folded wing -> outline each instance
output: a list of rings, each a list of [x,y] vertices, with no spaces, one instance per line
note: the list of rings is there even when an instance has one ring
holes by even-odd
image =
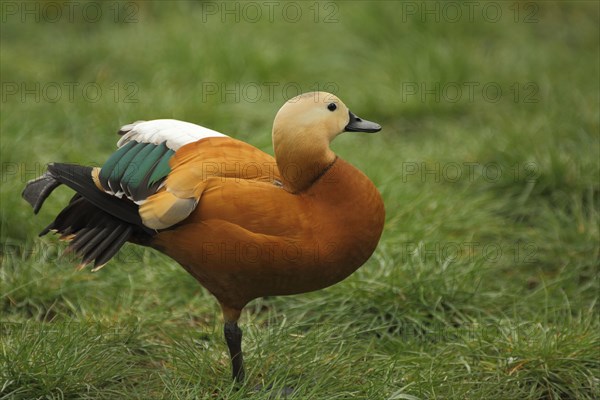
[[[216,187],[226,182],[230,184],[236,180],[252,180],[276,183],[280,180],[280,175],[273,157],[246,143],[230,138],[222,138],[212,137],[188,144],[179,149],[170,160],[170,171],[160,189],[154,194],[148,197],[140,206],[140,215],[145,225],[154,229],[164,229],[177,223],[188,217],[196,207],[206,189]]]

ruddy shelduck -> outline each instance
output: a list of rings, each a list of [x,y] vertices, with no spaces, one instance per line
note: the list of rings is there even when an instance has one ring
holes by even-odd
[[[343,280],[365,263],[375,250],[383,230],[385,212],[381,196],[367,176],[331,151],[330,142],[341,132],[378,132],[380,125],[359,118],[336,96],[323,92],[311,92],[295,97],[285,103],[275,117],[272,134],[275,158],[248,144],[207,128],[176,120],[140,121],[121,127],[118,148],[100,168],[58,163],[49,164],[45,174],[27,184],[22,194],[37,213],[45,200],[58,185],[65,184],[77,193],[40,236],[52,231],[70,242],[67,249],[81,256],[80,269],[92,262],[94,271],[106,264],[127,241],[159,250],[177,262],[219,300],[224,318],[224,332],[231,358],[233,378],[241,382],[245,376],[241,346],[242,333],[237,324],[241,311],[248,302],[262,296],[297,294],[321,289]]]

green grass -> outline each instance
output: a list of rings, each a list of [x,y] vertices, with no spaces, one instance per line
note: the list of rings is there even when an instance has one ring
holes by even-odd
[[[396,2],[356,2],[319,4],[318,24],[309,3],[299,4],[304,16],[297,24],[284,20],[278,7],[270,23],[266,4],[260,22],[248,8],[238,24],[232,16],[208,15],[206,5],[186,3],[107,3],[98,22],[85,22],[79,5],[71,22],[66,11],[60,22],[48,22],[55,12],[40,5],[41,21],[3,8],[1,32],[2,109],[0,126],[2,144],[0,310],[0,398],[80,398],[267,399],[286,385],[295,388],[293,399],[595,399],[600,393],[599,273],[600,258],[599,5],[595,2],[499,3],[503,15],[495,24],[482,17],[482,2],[470,22],[465,4],[459,22],[449,22],[452,13],[424,20]],[[368,174],[383,194],[388,216],[381,244],[369,262],[347,280],[323,291],[294,296],[259,299],[251,303],[242,316],[248,380],[240,389],[233,385],[217,302],[175,263],[155,251],[127,245],[115,260],[96,273],[74,271],[75,259],[59,256],[65,245],[50,237],[35,237],[72,195],[67,189],[59,188],[36,218],[19,195],[26,181],[41,173],[49,161],[66,161],[100,165],[114,149],[118,126],[140,119],[179,118],[220,130],[271,152],[270,128],[276,111],[286,99],[284,85],[295,90],[333,89],[356,114],[383,124],[382,134],[344,134],[332,144],[335,151]],[[103,90],[95,102],[78,90],[92,81]],[[482,93],[484,85],[502,88],[502,96],[494,102],[495,92]],[[21,83],[41,94],[22,96]],[[55,102],[52,82],[62,87],[63,93]],[[78,83],[72,100],[68,95],[68,82]],[[334,24],[321,22],[332,11],[336,11]],[[121,23],[131,10],[137,22]],[[272,392],[255,390],[258,385],[273,386]],[[477,84],[470,99],[466,82]],[[532,12],[535,22],[522,22]],[[115,24],[115,4],[121,12]],[[256,100],[256,85],[264,91]]]

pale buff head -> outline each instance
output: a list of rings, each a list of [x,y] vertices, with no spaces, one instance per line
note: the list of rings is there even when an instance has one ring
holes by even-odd
[[[294,191],[301,191],[311,184],[314,177],[319,171],[333,162],[335,156],[329,147],[330,142],[339,134],[346,131],[363,132],[378,132],[381,128],[378,124],[361,119],[348,110],[347,106],[335,95],[325,92],[310,92],[295,97],[286,102],[279,110],[274,120],[272,133],[275,154],[278,166],[285,178],[285,171],[290,164],[294,164],[294,170],[300,170],[304,172],[292,178],[286,179],[286,183]]]

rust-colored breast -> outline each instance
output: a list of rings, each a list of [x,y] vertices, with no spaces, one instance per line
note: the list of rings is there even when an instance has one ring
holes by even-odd
[[[300,194],[292,194],[272,182],[231,177],[213,177],[208,179],[196,210],[174,229],[161,232],[155,238],[153,245],[179,262],[225,305],[239,309],[255,297],[300,293],[324,288],[344,279],[364,263],[374,251],[382,232],[385,214],[382,200],[376,188],[364,174],[339,158],[331,169],[306,191]]]

